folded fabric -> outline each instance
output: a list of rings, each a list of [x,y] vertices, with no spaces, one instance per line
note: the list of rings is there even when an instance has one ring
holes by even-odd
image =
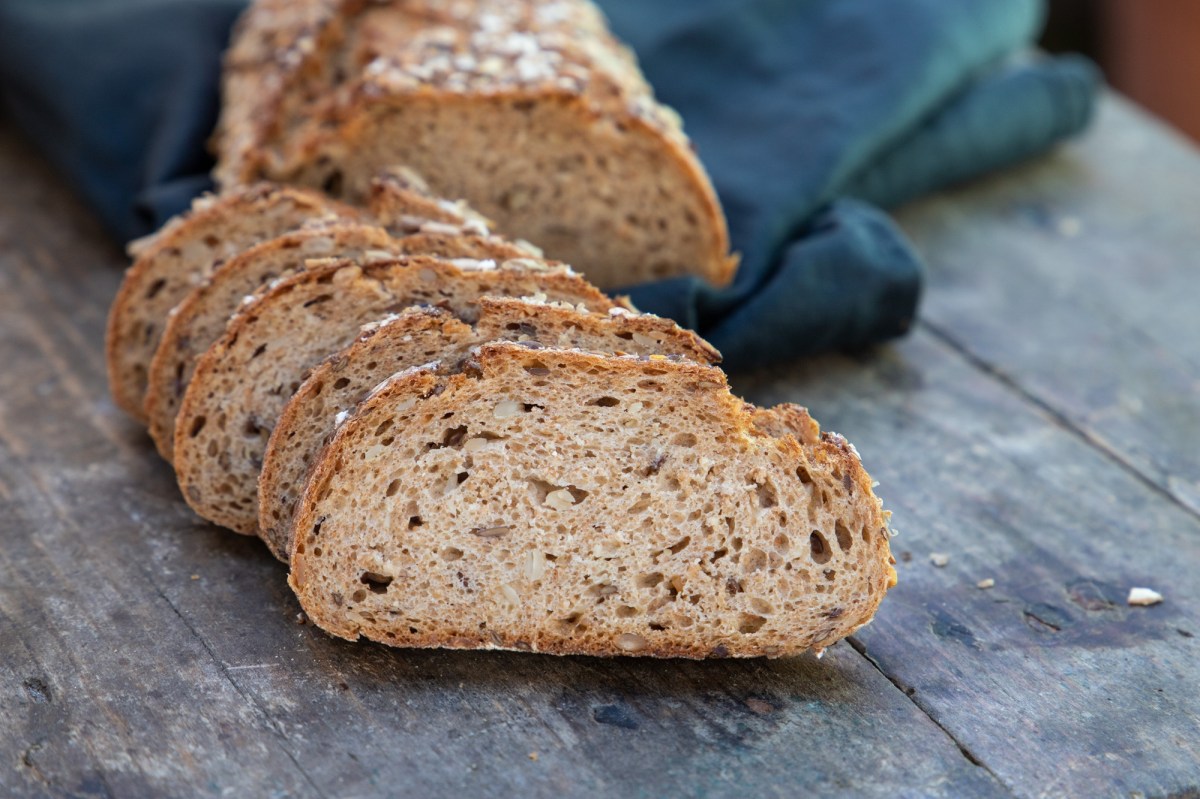
[[[902,334],[914,319],[922,279],[919,260],[886,215],[860,200],[889,205],[1027,158],[1087,125],[1099,81],[1093,66],[1081,59],[1050,59],[1004,68],[1005,57],[1028,47],[1040,25],[1042,8],[1035,0],[599,0],[618,34],[633,46],[660,98],[679,109],[721,196],[743,264],[734,285],[720,292],[694,279],[679,279],[630,288],[638,305],[694,327],[722,349],[731,368],[751,367],[835,348],[860,347]],[[115,235],[125,240],[151,231],[210,185],[205,141],[216,119],[220,53],[244,0],[6,0],[0,4],[0,96],[7,113],[70,178]]]

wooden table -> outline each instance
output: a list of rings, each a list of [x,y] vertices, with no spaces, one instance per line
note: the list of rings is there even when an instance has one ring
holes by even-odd
[[[931,263],[923,319],[908,339],[858,357],[831,357],[734,381],[755,402],[798,401],[859,446],[902,535],[894,541],[901,579],[873,624],[820,659],[695,663],[398,650],[336,641],[298,620],[282,567],[259,544],[201,523],[189,512],[146,438],[108,399],[101,353],[104,318],[125,260],[57,178],[11,133],[0,134],[0,632],[0,796],[802,796],[1200,797],[1200,182],[1197,151],[1121,101],[1109,98],[1089,136],[1024,169],[908,207],[900,217]],[[1157,588],[1167,600],[1149,609],[1125,605],[1130,586]],[[930,563],[931,552],[950,556],[941,569]]]

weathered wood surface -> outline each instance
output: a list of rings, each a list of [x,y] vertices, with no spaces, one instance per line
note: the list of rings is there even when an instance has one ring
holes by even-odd
[[[873,625],[820,660],[688,663],[392,650],[337,642],[300,623],[281,568],[255,543],[200,523],[190,514],[146,439],[108,401],[100,355],[103,320],[124,260],[25,145],[0,132],[0,137],[0,430],[0,795],[5,796],[748,795],[1189,797],[1200,786],[1200,522],[1188,488],[1200,473],[1200,324],[1194,314],[1200,158],[1121,105],[1110,102],[1095,133],[1035,166],[907,209],[902,216],[933,262],[925,322],[909,340],[859,358],[832,358],[735,380],[754,400],[797,400],[860,446],[896,519],[902,581]],[[1126,608],[1124,594],[1134,584],[1161,589],[1168,601],[1153,609]],[[929,564],[932,551],[951,556],[944,569]]]

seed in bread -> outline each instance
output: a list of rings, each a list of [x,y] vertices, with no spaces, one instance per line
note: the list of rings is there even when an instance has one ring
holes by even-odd
[[[571,654],[703,657],[787,655],[828,646],[869,621],[894,578],[884,517],[861,462],[841,437],[821,434],[800,408],[758,413],[730,394],[720,370],[661,358],[617,357],[496,342],[483,347],[458,375],[422,367],[399,374],[380,386],[342,423],[316,465],[297,514],[290,581],[309,620],[338,637],[365,638],[396,646],[505,649]]]

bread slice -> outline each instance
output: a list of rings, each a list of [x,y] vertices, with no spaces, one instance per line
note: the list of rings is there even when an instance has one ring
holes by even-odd
[[[176,420],[174,455],[177,477],[186,500],[202,517],[245,534],[256,533],[258,517],[256,485],[267,440],[283,406],[321,359],[353,342],[362,325],[417,304],[439,304],[468,319],[474,319],[476,301],[484,295],[521,296],[540,291],[553,299],[585,304],[589,309],[606,311],[615,304],[567,267],[552,267],[527,258],[497,265],[495,261],[452,261],[416,256],[361,265],[343,261],[288,277],[244,307],[230,323],[222,337],[198,361]]]
[[[398,371],[435,361],[449,367],[458,363],[474,347],[496,340],[535,341],[547,346],[610,353],[657,354],[682,357],[698,363],[718,363],[720,355],[705,340],[667,320],[617,309],[606,315],[536,299],[485,297],[479,301],[479,318],[473,327],[437,308],[413,308],[381,323],[366,326],[354,343],[318,366],[286,405],[269,439],[258,485],[259,534],[279,560],[288,560],[296,502],[316,457],[335,429],[335,420],[352,410],[372,388]]]
[[[197,358],[222,335],[230,317],[266,283],[303,269],[309,259],[383,257],[417,254],[456,258],[509,260],[534,257],[530,251],[496,237],[475,235],[445,222],[432,222],[407,214],[405,226],[437,232],[417,232],[397,239],[378,227],[357,223],[307,227],[254,246],[222,264],[205,282],[198,286],[172,311],[150,367],[145,407],[150,432],[162,457],[172,461],[175,418]]]
[[[143,404],[148,378],[148,370],[170,310],[211,273],[217,263],[256,243],[275,237],[315,219],[357,220],[361,213],[310,190],[258,184],[217,196],[205,196],[196,201],[189,212],[170,221],[155,235],[131,244],[130,251],[136,260],[127,272],[109,312],[106,339],[106,353],[111,392],[116,404],[139,421],[146,421]]]
[[[660,358],[618,357],[495,342],[484,346],[458,375],[422,367],[399,374],[377,388],[339,428],[318,461],[299,506],[289,581],[309,619],[333,635],[399,646],[506,649],[568,654],[704,657],[787,655],[828,646],[868,622],[894,579],[884,514],[855,451],[836,435],[801,441],[785,429],[797,422],[805,439],[817,429],[799,407],[762,414],[732,396],[719,369]],[[776,436],[755,423],[760,420],[780,428]]]
[[[697,274],[716,284],[727,284],[735,270],[724,217],[714,191],[675,114],[655,100],[630,53],[609,34],[600,15],[588,0],[471,0],[464,3],[394,2],[333,5],[317,32],[297,33],[311,43],[291,66],[270,62],[255,83],[254,68],[229,73],[225,83],[225,127],[231,131],[218,139],[218,178],[224,185],[265,178],[317,187],[357,203],[382,165],[405,164],[419,172],[438,195],[464,198],[508,236],[530,240],[551,256],[576,265],[599,287],[614,287],[682,274]],[[268,104],[254,86],[277,87]],[[253,36],[254,25],[247,22],[240,35]]]

